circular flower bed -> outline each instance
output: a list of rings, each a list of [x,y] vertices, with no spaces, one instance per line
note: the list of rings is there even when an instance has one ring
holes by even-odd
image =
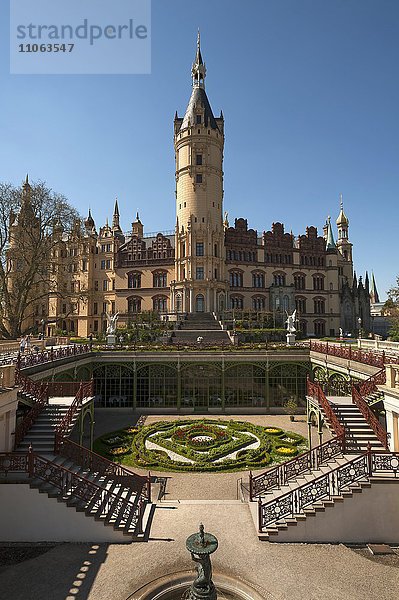
[[[176,471],[229,471],[262,468],[274,462],[280,462],[298,454],[300,445],[303,449],[307,442],[302,436],[273,427],[264,427],[243,421],[228,421],[203,419],[195,420],[161,421],[140,428],[128,427],[122,430],[110,433],[97,439],[95,443],[95,451],[123,464],[153,470]]]

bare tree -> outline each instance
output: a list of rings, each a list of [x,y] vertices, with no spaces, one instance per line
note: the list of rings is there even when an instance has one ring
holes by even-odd
[[[31,329],[35,306],[39,303],[45,308],[39,313],[39,318],[47,316],[49,294],[57,294],[61,292],[54,288],[54,279],[52,275],[56,247],[60,242],[60,237],[53,234],[57,227],[62,229],[66,234],[76,228],[79,223],[77,211],[70,205],[65,197],[53,191],[41,181],[30,185],[27,178],[22,188],[16,188],[10,184],[0,182],[0,335],[4,337],[15,338]]]

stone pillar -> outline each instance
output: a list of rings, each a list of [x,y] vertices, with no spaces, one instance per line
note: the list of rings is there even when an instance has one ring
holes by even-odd
[[[190,288],[189,293],[189,312],[192,313],[193,313],[193,290],[194,289]]]

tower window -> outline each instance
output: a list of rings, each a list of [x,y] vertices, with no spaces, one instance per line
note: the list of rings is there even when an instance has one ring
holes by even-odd
[[[196,115],[196,124],[199,125],[201,124],[202,120],[202,119],[201,115]]]
[[[202,154],[196,154],[196,164],[197,166],[201,166],[203,163],[203,158]]]
[[[197,267],[196,270],[196,279],[199,280],[203,280],[204,278],[204,268],[202,267]]]
[[[197,242],[196,245],[196,255],[199,256],[204,256],[204,243],[202,242]]]
[[[197,174],[196,177],[196,183],[200,183],[199,184],[203,182],[203,179],[202,174]]]

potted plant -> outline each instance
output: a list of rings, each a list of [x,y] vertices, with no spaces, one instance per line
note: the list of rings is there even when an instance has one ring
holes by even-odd
[[[290,396],[286,401],[284,405],[284,409],[286,413],[290,415],[290,420],[293,422],[295,419],[295,415],[297,407],[298,406],[296,398],[294,396]]]

